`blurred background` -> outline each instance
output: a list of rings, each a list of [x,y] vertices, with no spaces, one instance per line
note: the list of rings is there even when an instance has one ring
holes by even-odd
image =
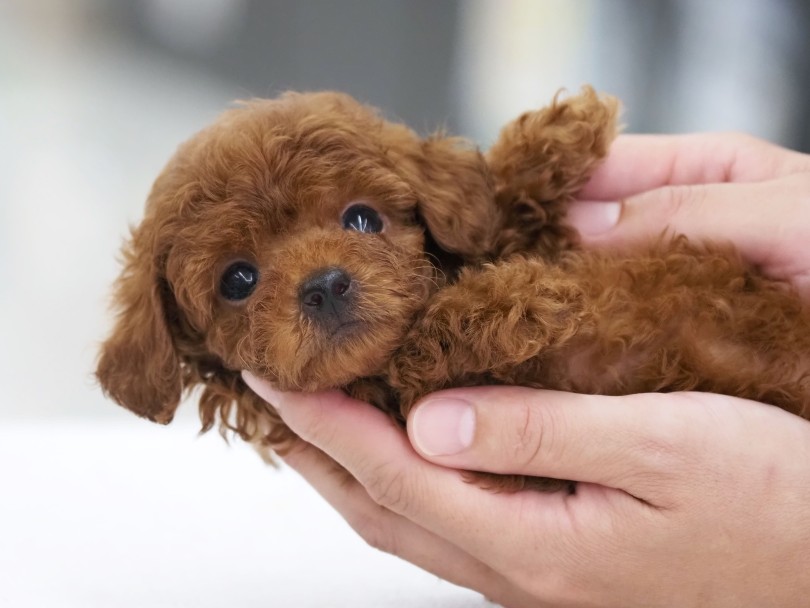
[[[802,0],[465,0],[1,0],[0,5],[0,286],[0,488],[0,605],[196,605],[277,605],[474,606],[477,598],[364,547],[316,496],[289,472],[270,473],[242,446],[227,447],[215,436],[196,439],[193,408],[187,407],[174,428],[153,427],[105,401],[91,379],[96,347],[108,327],[107,296],[117,270],[116,254],[129,223],[138,221],[151,182],[178,144],[209,122],[234,99],[274,95],[286,89],[341,89],[426,133],[440,126],[487,146],[504,123],[522,111],[546,103],[560,87],[575,90],[587,82],[622,99],[628,132],[746,131],[796,149],[810,152],[810,4]],[[313,587],[310,578],[331,576]]]

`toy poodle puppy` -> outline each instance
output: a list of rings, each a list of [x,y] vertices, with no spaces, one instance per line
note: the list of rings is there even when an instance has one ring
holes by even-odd
[[[309,391],[337,387],[384,410],[403,423],[410,407],[425,393],[452,386],[512,384],[597,394],[693,390],[718,392],[772,404],[810,417],[810,312],[788,285],[762,276],[728,245],[692,242],[671,234],[620,253],[579,251],[576,232],[565,224],[566,207],[607,152],[616,132],[617,103],[589,89],[522,116],[507,126],[486,155],[461,140],[439,134],[425,138],[339,93],[292,94],[244,103],[182,145],[154,184],[143,219],[124,248],[124,268],[116,286],[117,323],[102,348],[96,375],[108,395],[137,414],[162,424],[170,422],[185,390],[201,385],[200,408],[204,431],[217,423],[259,446],[283,450],[292,435],[271,407],[253,394],[240,378],[244,368],[286,390]],[[522,487],[525,479],[489,477],[490,484],[503,489]]]

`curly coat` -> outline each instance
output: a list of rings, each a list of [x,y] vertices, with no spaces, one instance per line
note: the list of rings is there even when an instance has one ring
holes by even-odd
[[[143,219],[124,248],[124,268],[116,286],[117,323],[102,348],[96,376],[109,396],[139,415],[161,423],[170,422],[185,390],[201,385],[200,410],[204,431],[217,422],[257,445],[283,450],[291,435],[271,406],[258,399],[240,379],[245,368],[286,390],[312,391],[338,386],[404,420],[412,404],[429,391],[461,385],[513,384],[609,395],[654,391],[707,390],[762,401],[810,418],[810,314],[793,289],[762,275],[729,246],[695,242],[667,235],[622,254],[578,250],[576,232],[565,224],[566,207],[607,152],[616,132],[617,103],[586,88],[580,93],[510,122],[486,156],[462,140],[439,134],[423,139],[404,126],[387,121],[346,95],[335,93],[292,94],[244,103],[182,145],[154,184]],[[301,312],[301,283],[324,268],[340,268],[352,279],[351,328],[334,333]],[[250,297],[235,304],[218,293],[223,270],[235,260],[246,260],[258,269],[259,281]],[[385,229],[374,234],[342,228],[340,217],[348,203],[361,201],[382,216]],[[526,480],[499,477],[493,485],[515,489]]]

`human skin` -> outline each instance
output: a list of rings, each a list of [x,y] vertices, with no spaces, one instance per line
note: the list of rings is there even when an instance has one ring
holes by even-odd
[[[407,438],[383,413],[338,391],[310,394],[281,393],[247,373],[244,378],[257,393],[275,405],[286,424],[301,438],[284,459],[320,492],[370,545],[397,555],[449,581],[477,590],[505,606],[810,606],[810,422],[764,404],[706,393],[641,394],[618,397],[581,395],[516,387],[480,387],[443,391],[426,397],[409,413]],[[746,136],[727,134],[683,136],[622,136],[615,143],[608,158],[582,192],[570,215],[586,247],[619,247],[669,230],[698,239],[729,240],[766,274],[789,281],[810,301],[810,158]],[[467,469],[578,480],[576,494],[525,492],[498,495],[465,482],[459,471]]]

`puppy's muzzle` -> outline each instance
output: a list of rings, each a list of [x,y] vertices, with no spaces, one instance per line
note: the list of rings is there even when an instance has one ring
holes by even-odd
[[[326,268],[318,271],[302,283],[299,290],[299,299],[302,312],[313,321],[325,329],[331,335],[356,322],[353,312],[356,286],[351,277],[346,271],[340,268]]]

